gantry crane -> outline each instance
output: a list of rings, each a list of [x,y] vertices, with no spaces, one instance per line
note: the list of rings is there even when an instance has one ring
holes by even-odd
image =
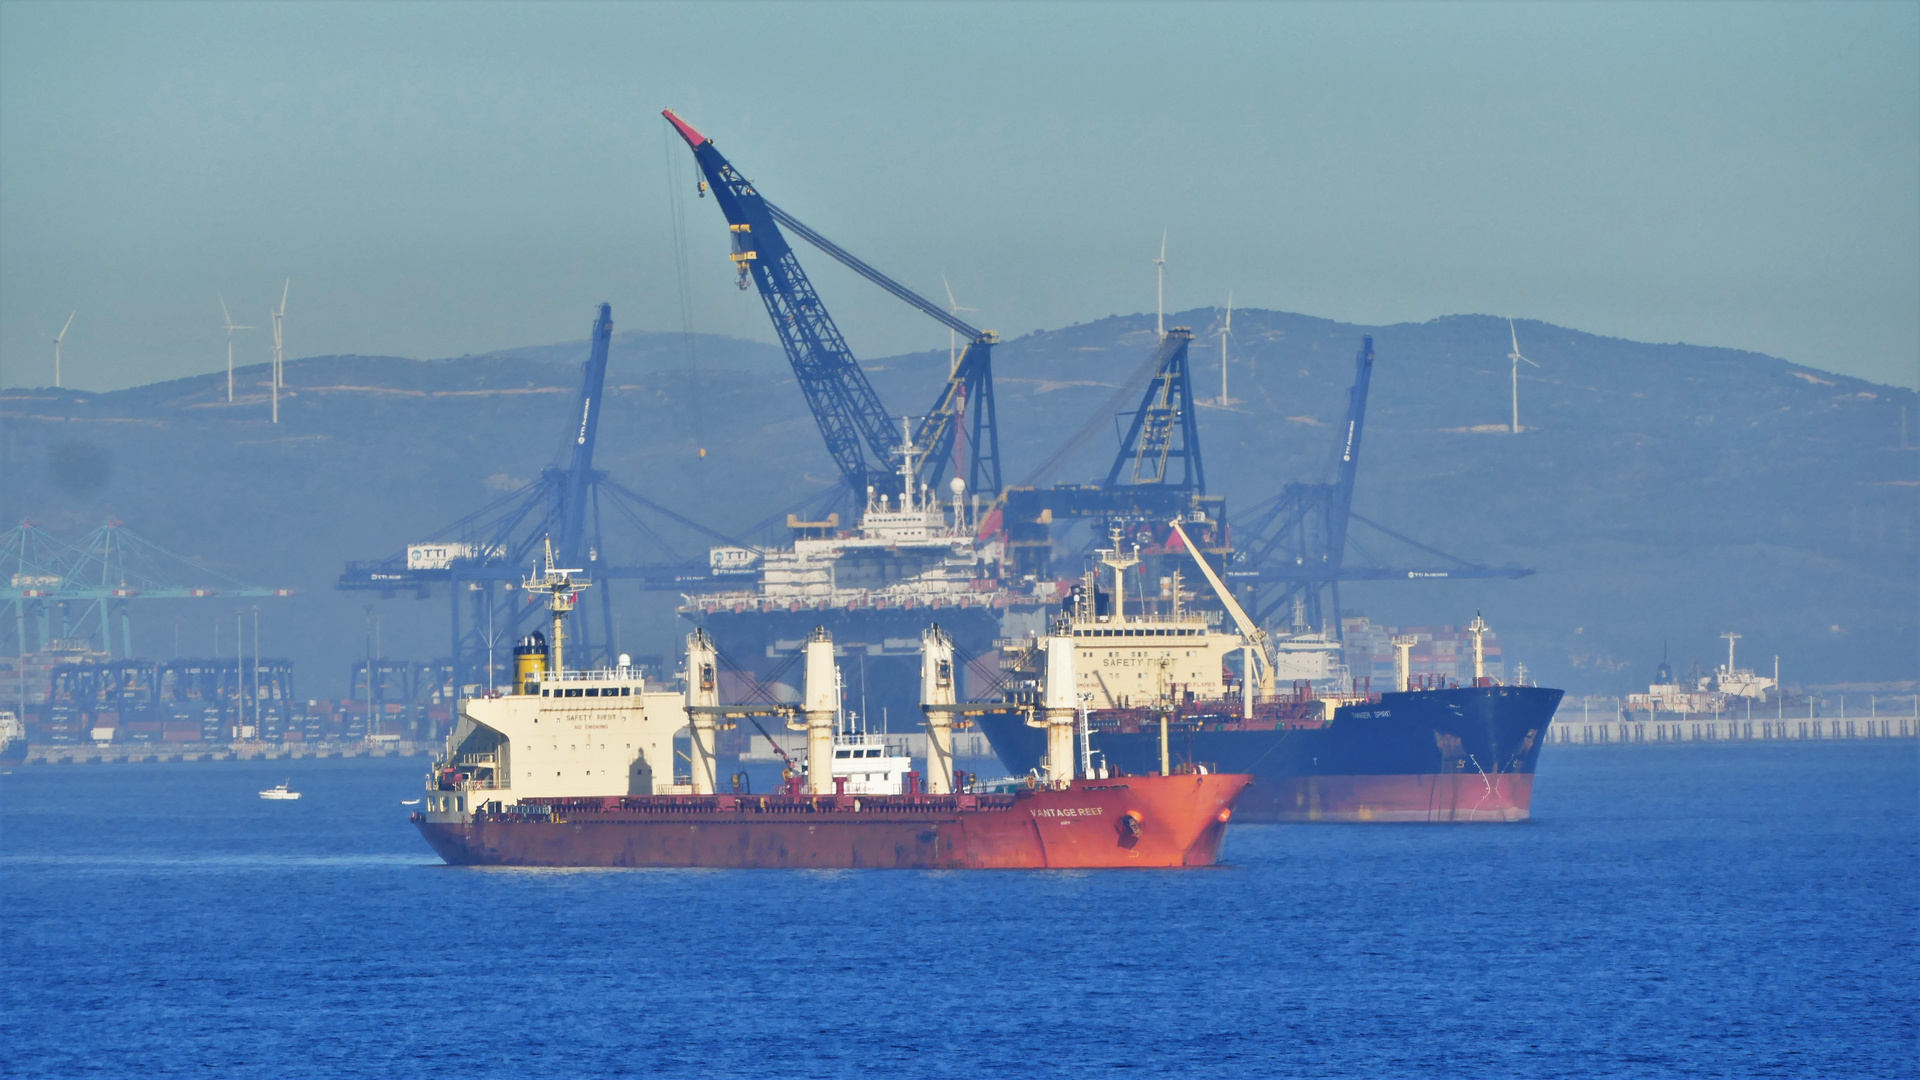
[[[1297,624],[1339,636],[1339,583],[1344,580],[1425,580],[1455,578],[1520,578],[1534,571],[1513,565],[1496,567],[1464,560],[1406,536],[1353,512],[1352,506],[1375,355],[1372,336],[1366,336],[1358,353],[1345,422],[1339,431],[1326,481],[1287,483],[1278,494],[1249,509],[1226,575],[1249,594],[1255,619],[1264,624],[1285,613]],[[1351,539],[1350,525],[1357,522],[1373,532],[1439,560],[1422,565],[1388,565]],[[1350,546],[1357,549],[1368,561],[1350,566],[1347,559]]]
[[[633,580],[643,588],[680,588],[685,579],[708,576],[708,561],[679,557],[641,518],[642,511],[656,514],[723,544],[739,542],[676,513],[615,482],[592,466],[612,333],[610,304],[598,307],[577,404],[569,415],[567,464],[544,468],[538,478],[385,560],[350,562],[336,584],[341,590],[378,592],[388,597],[407,590],[424,599],[437,584],[449,589],[454,686],[485,685],[487,673],[505,662],[506,650],[526,630],[537,628],[541,612],[519,600],[517,588],[544,542],[550,539],[562,564],[598,584],[600,623],[597,636],[589,618],[576,619],[571,631],[583,667],[606,658],[614,638],[611,580]],[[670,561],[629,565],[611,565],[602,539],[601,512],[604,502],[661,546]],[[463,629],[462,597],[471,598],[471,613]]]
[[[899,436],[896,421],[881,402],[818,295],[782,231],[783,226],[871,282],[964,337],[967,344],[935,402],[911,432],[914,445],[925,450],[917,479],[933,485],[952,460],[955,441],[967,427],[966,483],[970,491],[992,497],[1002,486],[990,353],[997,339],[991,331],[980,330],[864,262],[768,201],[717,149],[713,142],[668,109],[662,113],[687,143],[730,228],[731,254],[743,291],[750,279],[757,288],[823,436],[857,506],[864,501],[869,486],[884,483]]]

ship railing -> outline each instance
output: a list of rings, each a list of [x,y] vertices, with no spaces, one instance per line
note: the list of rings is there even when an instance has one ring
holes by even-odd
[[[640,681],[642,677],[638,668],[600,668],[596,669],[575,669],[559,671],[547,671],[539,676],[539,682],[573,682]]]

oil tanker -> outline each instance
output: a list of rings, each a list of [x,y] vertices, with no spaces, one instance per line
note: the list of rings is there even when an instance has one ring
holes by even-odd
[[[689,635],[684,691],[653,691],[625,659],[608,670],[568,670],[563,663],[564,618],[583,584],[553,565],[549,551],[545,573],[526,584],[546,596],[553,613],[551,642],[534,633],[516,647],[513,691],[465,700],[445,751],[428,776],[424,807],[410,817],[430,846],[450,864],[531,866],[901,868],[995,869],[1207,866],[1216,863],[1233,806],[1252,778],[1194,766],[1142,776],[1076,759],[1073,651],[1057,647],[1049,657],[1041,703],[1018,714],[1040,735],[1045,754],[1025,779],[985,784],[953,769],[951,728],[987,708],[958,702],[951,640],[936,626],[923,634],[922,702],[928,718],[926,775],[847,722],[831,635],[818,629],[805,641],[804,697],[800,703],[720,704],[717,648],[702,630]],[[768,795],[718,791],[717,731],[743,719],[758,727],[764,718],[807,732],[806,761],[788,763],[782,791]],[[675,736],[686,730],[688,775],[674,775]]]
[[[1236,809],[1239,820],[1258,822],[1513,822],[1529,817],[1535,767],[1563,690],[1497,684],[1485,676],[1479,642],[1487,624],[1477,616],[1469,628],[1475,643],[1475,676],[1470,686],[1410,679],[1404,642],[1395,692],[1320,694],[1306,678],[1281,691],[1275,683],[1289,656],[1325,649],[1328,641],[1270,642],[1248,618],[1204,560],[1195,559],[1241,633],[1215,630],[1207,613],[1182,609],[1177,577],[1168,613],[1127,612],[1124,582],[1135,559],[1116,542],[1096,554],[1112,574],[1110,594],[1093,573],[1054,630],[1072,641],[1083,712],[1080,753],[1124,771],[1211,767],[1255,777]],[[1032,730],[1011,715],[980,716],[979,725],[1003,763],[1015,772],[1036,767],[1045,746]],[[1029,665],[1020,649],[1005,654],[1016,701],[1034,681],[1020,677]],[[1222,672],[1234,653],[1241,654],[1241,677],[1232,679]],[[1178,521],[1174,535],[1192,551]]]

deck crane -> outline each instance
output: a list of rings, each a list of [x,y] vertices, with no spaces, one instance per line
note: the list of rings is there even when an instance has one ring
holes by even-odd
[[[1226,574],[1246,586],[1256,619],[1264,623],[1290,609],[1298,612],[1297,622],[1339,637],[1339,583],[1344,580],[1414,580],[1456,578],[1525,577],[1534,571],[1516,566],[1493,567],[1464,560],[1399,533],[1352,511],[1352,506],[1375,355],[1372,336],[1366,336],[1357,355],[1345,422],[1339,432],[1327,481],[1287,483],[1277,495],[1249,509],[1248,524],[1237,531],[1238,550]],[[1381,535],[1442,561],[1421,566],[1390,566],[1375,560],[1359,565],[1348,564],[1351,525],[1356,522]]]
[[[917,479],[931,485],[951,460],[956,439],[967,426],[967,485],[971,491],[992,497],[1002,486],[990,353],[997,339],[993,332],[980,330],[851,254],[767,200],[717,149],[713,142],[668,109],[662,113],[687,143],[730,228],[731,254],[742,290],[750,278],[757,288],[829,449],[858,506],[870,485],[884,483],[898,439],[897,428],[814,289],[782,231],[782,226],[870,281],[965,338],[967,345],[935,402],[911,433],[914,445],[927,449]]]

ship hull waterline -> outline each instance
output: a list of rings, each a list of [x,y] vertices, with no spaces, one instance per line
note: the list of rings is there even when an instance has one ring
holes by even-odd
[[[1201,867],[1215,865],[1233,808],[1251,778],[1217,773],[1075,781],[1063,791],[1043,788],[1001,796],[916,797],[656,796],[562,801],[547,820],[520,813],[477,813],[458,821],[435,821],[428,813],[413,816],[426,842],[450,865],[472,866],[880,869],[1057,869]]]
[[[1220,771],[1252,774],[1255,780],[1234,808],[1237,823],[1510,823],[1530,819],[1534,770],[1562,690],[1495,686],[1380,694],[1379,700],[1341,707],[1327,725],[1237,730],[1230,724],[1174,724],[1169,732],[1168,753],[1174,763],[1203,763]],[[1037,765],[1045,742],[1015,716],[979,717],[979,725],[1003,763],[1016,774]],[[1092,748],[1122,770],[1157,768],[1160,756],[1158,725],[1141,725],[1136,731],[1094,730]]]

